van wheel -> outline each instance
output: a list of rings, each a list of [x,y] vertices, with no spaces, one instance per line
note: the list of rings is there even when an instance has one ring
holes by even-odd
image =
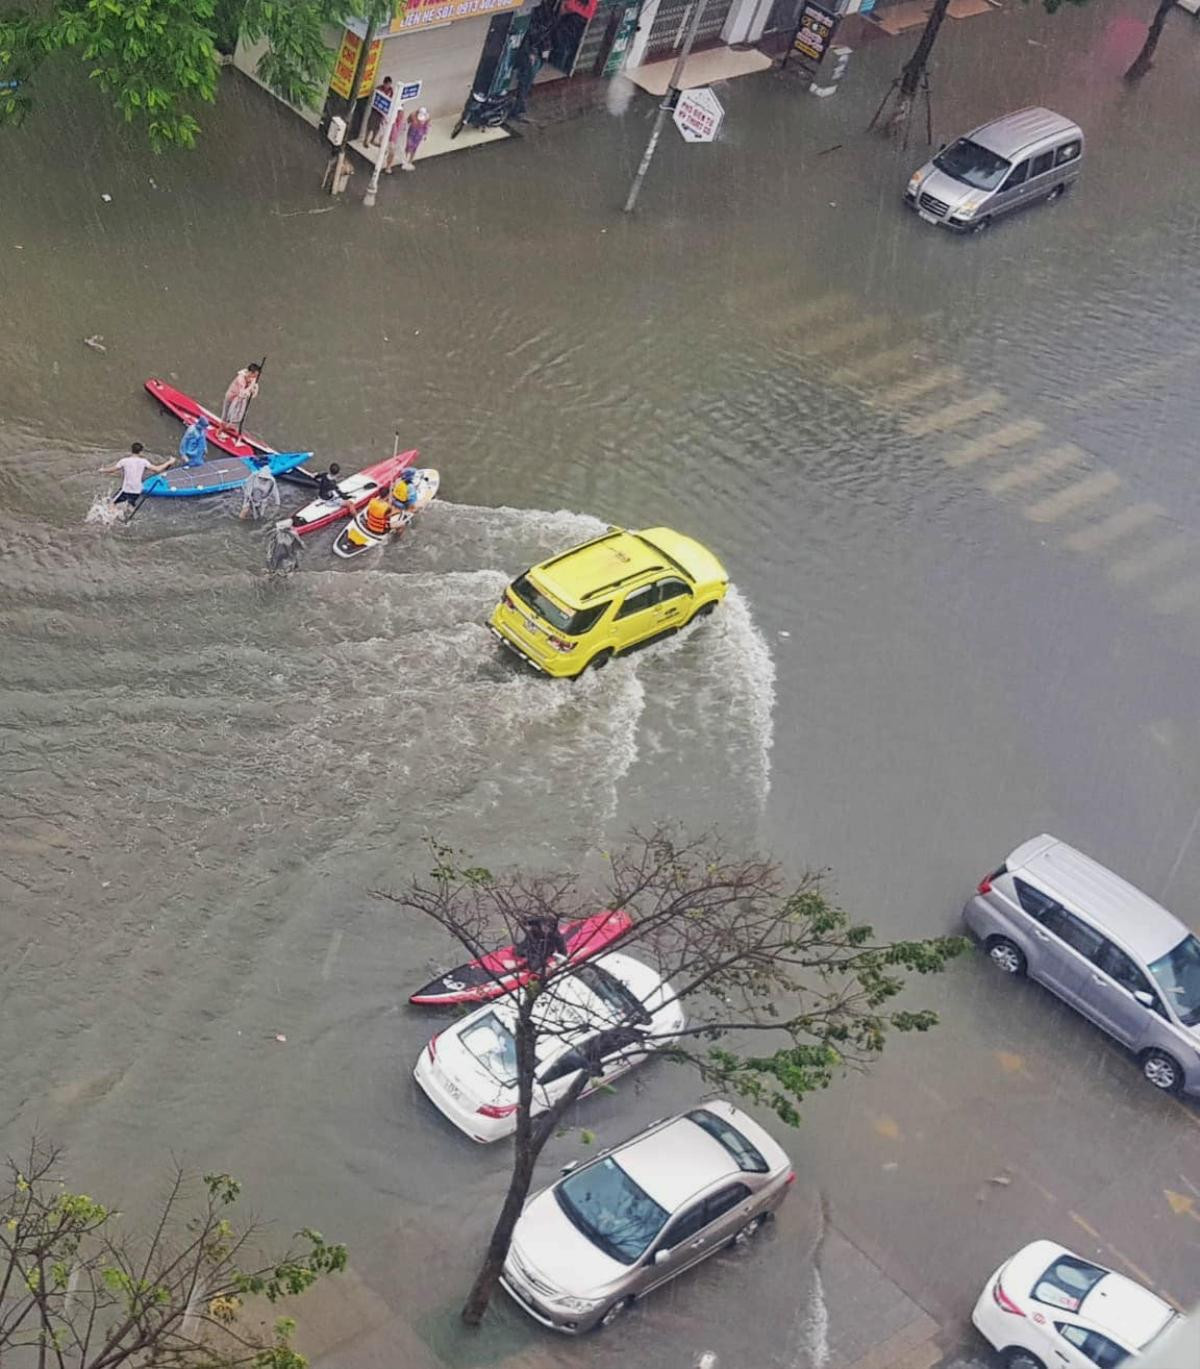
[[[1066,192],[1067,187],[1065,183],[1062,183],[1053,188],[1047,195],[1047,202],[1052,203],[1061,198]]]
[[[599,670],[605,667],[613,656],[613,652],[611,648],[605,648],[596,654],[588,663],[590,668],[594,670]]]
[[[1026,959],[1020,948],[1011,941],[1002,937],[993,937],[988,941],[986,949],[993,964],[1008,975],[1017,976],[1024,974],[1026,967]]]
[[[1142,1058],[1141,1064],[1144,1077],[1155,1087],[1166,1093],[1176,1093],[1183,1083],[1183,1072],[1177,1061],[1167,1054],[1158,1050],[1150,1050]]]
[[[986,216],[973,222],[970,229],[971,235],[978,235],[986,231],[991,225],[992,220],[990,216]]]
[[[631,1309],[633,1298],[624,1298],[612,1304],[598,1321],[597,1329],[606,1329]]]

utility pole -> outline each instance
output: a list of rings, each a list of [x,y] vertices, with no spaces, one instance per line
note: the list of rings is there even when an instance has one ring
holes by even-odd
[[[364,207],[375,207],[381,171],[391,143],[391,135],[397,119],[401,117],[403,108],[398,87],[392,97],[391,105],[382,127],[382,140],[375,161],[371,178],[363,200]]]
[[[343,175],[354,131],[353,126],[354,116],[359,97],[360,85],[365,72],[376,30],[376,20],[373,12],[368,18],[364,38],[360,47],[347,103],[345,135],[339,149],[332,179],[333,193],[338,193],[337,188],[344,185]]]
[[[694,0],[693,7],[687,31],[669,82],[669,87],[659,107],[650,137],[624,205],[624,212],[631,213],[634,209],[644,180],[658,143],[667,115],[675,109],[681,94],[680,84],[685,66],[691,51],[705,6],[705,0]]]

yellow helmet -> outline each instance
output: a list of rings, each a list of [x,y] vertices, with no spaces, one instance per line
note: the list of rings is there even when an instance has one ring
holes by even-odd
[[[405,480],[401,479],[394,484],[392,491],[392,496],[395,502],[399,503],[403,503],[407,501],[409,494],[409,488],[408,484]]]

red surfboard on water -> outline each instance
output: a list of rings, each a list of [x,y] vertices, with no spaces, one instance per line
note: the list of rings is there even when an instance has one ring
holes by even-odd
[[[463,965],[434,980],[410,996],[410,1003],[424,1005],[444,1005],[483,1002],[497,997],[528,982],[534,975],[511,945]],[[569,962],[574,963],[598,954],[632,927],[631,917],[623,910],[602,912],[563,924],[561,930],[568,949]]]
[[[190,397],[156,377],[145,380],[145,389],[166,408],[186,425],[190,425],[196,417],[203,415],[211,421],[208,439],[210,444],[232,456],[244,458],[273,453],[277,450],[249,433],[226,435],[216,433],[220,417]]]
[[[377,492],[387,492],[403,470],[416,465],[420,453],[414,449],[383,460],[345,477],[338,477],[338,488],[350,501],[349,505],[341,500],[314,500],[292,515],[291,524],[296,534],[303,535],[328,526],[363,508]]]

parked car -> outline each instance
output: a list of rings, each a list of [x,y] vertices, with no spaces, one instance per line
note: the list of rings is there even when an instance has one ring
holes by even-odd
[[[722,1248],[747,1242],[782,1203],[795,1176],[787,1155],[759,1125],[731,1104],[717,1099],[655,1124],[578,1168],[567,1166],[562,1178],[530,1199],[517,1223],[501,1278],[502,1285],[527,1313],[546,1327],[572,1335],[610,1324],[635,1301]]]
[[[1027,973],[1131,1050],[1136,1056],[1146,1079],[1158,1089],[1200,1094],[1200,940],[1170,912],[1112,872],[1060,840],[1045,833],[1017,847],[1000,867],[983,880],[963,911],[967,926],[980,939],[995,966],[1012,976]]]
[[[572,1084],[583,1069],[592,1078],[582,1097],[612,1082],[676,1037],[686,1024],[685,1014],[669,984],[654,970],[625,953],[610,953],[552,978],[538,998],[534,1010],[543,1029],[538,1039],[538,1061],[533,1094],[533,1113],[546,1111]],[[477,1142],[487,1143],[511,1134],[516,1129],[516,1010],[510,999],[502,998],[475,1010],[434,1037],[420,1054],[414,1072],[418,1084],[447,1119]]]
[[[1057,200],[1080,173],[1085,145],[1082,130],[1072,121],[1046,108],[1027,108],[991,121],[942,149],[909,179],[905,198],[923,220],[961,232],[983,232],[997,216],[1033,202]]]
[[[1180,1318],[1165,1301],[1133,1281],[1081,1257],[1055,1242],[1039,1239],[1019,1251],[988,1280],[971,1317],[980,1334],[999,1352],[1007,1369],[1113,1369],[1150,1351]]]
[[[501,643],[536,669],[554,677],[575,677],[588,667],[601,668],[613,657],[671,634],[694,619],[711,613],[727,592],[728,574],[714,555],[693,539],[659,526],[636,533],[615,529],[531,568],[509,585],[488,624]]]

